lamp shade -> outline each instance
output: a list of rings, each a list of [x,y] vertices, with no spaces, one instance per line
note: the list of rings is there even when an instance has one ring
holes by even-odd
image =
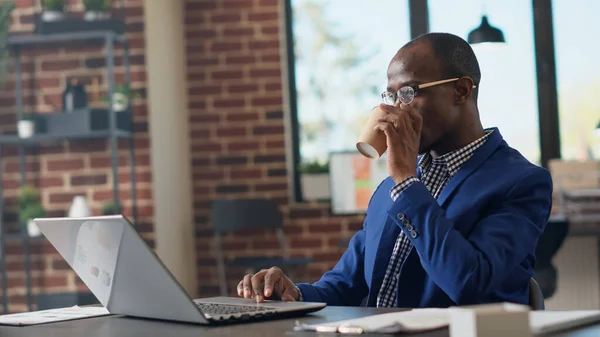
[[[501,30],[490,25],[488,21],[487,16],[483,16],[480,26],[475,29],[469,33],[468,38],[468,42],[471,44],[484,43],[488,42],[497,43],[504,43],[505,39],[502,31]]]

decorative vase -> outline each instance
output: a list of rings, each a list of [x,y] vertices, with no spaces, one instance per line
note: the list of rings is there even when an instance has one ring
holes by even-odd
[[[39,228],[34,222],[33,220],[29,220],[27,224],[27,231],[29,236],[32,237],[40,236],[41,234],[41,232]]]
[[[64,13],[60,11],[46,10],[44,12],[43,10],[41,17],[43,22],[52,22],[59,21],[64,19],[65,15]]]
[[[109,19],[110,18],[110,14],[108,12],[91,10],[90,11],[86,11],[84,15],[84,20],[88,21],[105,20]]]
[[[32,136],[35,132],[35,126],[34,121],[30,120],[22,120],[18,122],[17,127],[18,134],[20,138],[28,138]]]
[[[75,196],[74,198],[68,214],[69,217],[78,218],[91,216],[91,210],[84,196]]]

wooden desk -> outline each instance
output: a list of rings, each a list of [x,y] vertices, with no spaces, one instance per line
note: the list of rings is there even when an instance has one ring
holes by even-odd
[[[298,318],[231,325],[221,326],[205,326],[138,319],[120,316],[111,316],[26,327],[12,327],[0,326],[0,337],[84,337],[121,337],[125,336],[162,337],[210,337],[214,336],[225,337],[283,337],[290,336],[307,337],[318,336],[322,337],[329,335],[304,332],[293,332],[293,327],[296,319],[309,323],[316,323],[354,318],[393,311],[395,309],[384,309],[353,307],[327,307],[321,311]],[[600,323],[575,330],[553,335],[563,337],[585,337],[600,336]],[[445,329],[417,335],[421,337],[447,337],[449,331]]]

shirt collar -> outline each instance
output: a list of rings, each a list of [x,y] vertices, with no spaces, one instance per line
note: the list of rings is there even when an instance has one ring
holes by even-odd
[[[493,128],[489,130],[485,130],[485,135],[467,145],[438,157],[434,159],[429,152],[422,155],[419,161],[419,166],[422,172],[426,174],[433,165],[432,164],[436,164],[445,165],[450,177],[454,176],[459,171],[462,166],[480,146],[484,144],[488,137],[493,132]]]

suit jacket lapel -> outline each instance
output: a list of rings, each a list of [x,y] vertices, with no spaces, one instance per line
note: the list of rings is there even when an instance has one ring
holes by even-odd
[[[385,223],[381,231],[373,268],[373,272],[369,294],[369,305],[375,305],[378,293],[380,289],[396,240],[401,230],[395,223],[391,217],[387,216],[385,220]]]
[[[442,206],[447,202],[449,198],[460,184],[472,173],[496,150],[503,140],[502,136],[497,128],[492,128],[493,132],[488,137],[488,138],[482,146],[474,152],[472,156],[449,181],[442,191],[437,200],[439,205]]]

